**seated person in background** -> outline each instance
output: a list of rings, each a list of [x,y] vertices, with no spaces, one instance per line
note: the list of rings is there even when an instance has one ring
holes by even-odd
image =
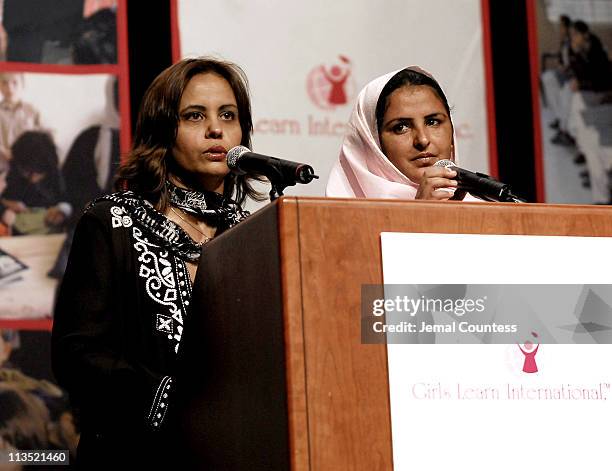
[[[7,160],[11,159],[10,148],[15,141],[24,131],[36,129],[40,127],[40,119],[39,112],[31,105],[21,100],[21,93],[24,83],[24,76],[20,73],[11,73],[5,72],[0,74],[0,92],[2,95],[2,101],[0,101],[0,159]]]
[[[561,15],[559,19],[560,27],[560,43],[558,57],[559,62],[558,67],[559,71],[566,77],[570,72],[570,64],[573,56],[573,52],[571,48],[570,28],[572,23],[570,18],[565,15]]]
[[[570,29],[571,45],[574,54],[570,66],[573,74],[573,78],[571,82],[571,87],[573,91],[583,90],[600,92],[612,89],[612,79],[609,58],[601,43],[600,39],[590,31],[586,23],[582,21],[575,21]]]
[[[0,199],[0,237],[10,235],[12,225],[14,224],[16,215],[14,211],[5,206]],[[7,185],[7,178],[9,167],[8,161],[0,159],[0,198],[1,198]]]
[[[559,28],[560,42],[559,51],[554,54],[547,53],[543,54],[543,66],[544,70],[541,78],[545,96],[547,107],[551,109],[554,117],[551,127],[558,128],[560,123],[561,103],[560,105],[561,86],[569,80],[571,75],[570,63],[573,57],[573,52],[571,48],[570,31],[571,21],[569,17],[565,15],[561,15],[559,19]],[[555,61],[552,67],[547,66],[546,59],[553,57]]]
[[[428,73],[417,67],[411,67],[390,73],[371,81],[360,93],[350,119],[350,129],[345,137],[338,161],[332,169],[326,191],[326,196],[339,197],[417,199],[439,200],[462,199],[465,192],[454,191],[457,185],[455,170],[433,166],[438,160],[446,159],[454,161],[456,156],[454,132],[449,105],[440,85]]]
[[[50,449],[69,449],[74,457],[78,438],[71,413],[68,408],[66,395],[53,383],[45,379],[34,377],[22,370],[19,364],[13,364],[15,350],[23,348],[19,331],[8,329],[0,329],[0,397],[2,406],[0,414],[0,438],[7,440],[14,446],[25,446],[22,440],[36,435],[39,445],[44,445]],[[20,431],[15,429],[18,413],[27,418],[29,413],[33,413],[28,433],[22,434],[26,429]],[[43,420],[43,433],[32,434],[39,420]],[[10,404],[17,406],[20,398],[22,404],[11,412]],[[34,407],[37,411],[33,409],[28,410],[28,407]],[[29,424],[24,421],[24,427]]]
[[[2,405],[0,412],[0,439],[18,450],[36,450],[51,449],[47,432],[47,426],[50,422],[49,412],[44,403],[38,398],[22,390],[14,384],[9,382],[0,382],[0,401]]]
[[[575,137],[571,124],[575,118],[575,113],[572,109],[572,100],[575,92],[591,92],[602,93],[612,88],[612,73],[609,59],[599,38],[591,32],[585,22],[578,20],[573,23],[570,28],[571,48],[573,52],[570,62],[571,79],[564,86],[561,92],[559,118],[560,122],[559,131],[551,141],[556,144],[567,145],[573,145]]]
[[[6,60],[17,62],[48,62],[50,58],[46,55],[48,46],[55,43],[65,46],[71,42],[76,27],[83,14],[84,0],[55,0],[51,1],[29,0],[3,0],[3,8],[2,23],[8,37],[7,41]]]
[[[98,10],[90,16],[83,19],[78,29],[77,34],[72,47],[72,58],[74,64],[113,64],[117,62],[117,49],[116,40],[117,36],[116,21],[116,13],[110,8]]]
[[[559,50],[553,53],[546,52],[542,54],[542,70],[554,70],[562,81],[570,74],[570,64],[573,54],[571,47],[570,28],[572,23],[570,18],[566,15],[560,15],[558,24],[559,42]]]
[[[13,229],[14,235],[56,232],[60,231],[73,210],[65,200],[63,183],[58,166],[58,158],[55,145],[50,135],[42,131],[27,131],[18,138],[11,148],[12,158],[7,179],[7,187],[2,196],[2,203],[17,214]]]

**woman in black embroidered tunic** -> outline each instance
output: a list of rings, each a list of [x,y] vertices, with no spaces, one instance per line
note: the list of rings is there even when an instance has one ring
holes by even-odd
[[[77,226],[67,268],[56,302],[52,342],[53,368],[59,383],[68,390],[81,427],[81,438],[77,454],[78,464],[89,469],[171,462],[178,457],[168,454],[174,449],[173,410],[173,373],[191,297],[191,286],[203,243],[248,216],[240,207],[247,196],[259,199],[246,177],[230,174],[224,155],[234,145],[250,146],[252,123],[247,82],[243,72],[233,64],[206,58],[184,60],[168,68],[157,77],[145,94],[136,129],[134,146],[120,170],[118,182],[126,190],[100,198],[88,207]]]

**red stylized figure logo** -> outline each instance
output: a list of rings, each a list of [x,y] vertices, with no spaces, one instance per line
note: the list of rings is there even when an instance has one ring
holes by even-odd
[[[307,88],[308,94],[314,104],[323,109],[328,110],[332,110],[339,106],[347,105],[352,98],[355,90],[355,85],[352,79],[352,62],[345,56],[339,55],[339,62],[335,63],[330,66],[322,65],[317,66],[308,74],[307,81]]]
[[[524,354],[525,358],[522,371],[526,373],[534,373],[538,372],[535,356],[539,348],[539,342],[536,346],[531,340],[526,340],[523,345],[523,348],[519,343],[518,346],[522,353]],[[533,338],[538,338],[538,334],[532,331]]]

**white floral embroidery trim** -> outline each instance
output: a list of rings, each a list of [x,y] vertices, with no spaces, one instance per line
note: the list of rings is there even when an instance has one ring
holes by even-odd
[[[123,207],[114,206],[110,208],[112,226],[113,228],[124,227],[128,228],[132,226],[133,222],[127,212]]]
[[[168,399],[173,381],[172,377],[168,376],[164,376],[159,384],[156,392],[153,401],[148,417],[149,424],[154,429],[159,429],[164,421],[168,407]]]
[[[158,255],[149,248],[152,247],[158,248],[160,247],[148,241],[138,227],[134,226],[132,230],[132,234],[135,240],[134,247],[140,254],[137,261],[141,262],[139,269],[139,276],[145,279],[145,289],[148,295],[154,302],[168,307],[170,316],[173,321],[169,326],[170,332],[164,331],[167,335],[169,340],[175,342],[174,349],[176,353],[182,337],[183,327],[183,312],[177,303],[179,296],[175,275],[172,269],[172,264],[169,260],[169,251],[160,251]],[[188,305],[188,301],[184,303],[181,298],[182,303]],[[179,268],[179,275],[183,272]]]

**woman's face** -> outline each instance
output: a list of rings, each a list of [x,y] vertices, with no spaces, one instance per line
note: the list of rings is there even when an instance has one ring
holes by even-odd
[[[383,152],[392,163],[407,177],[415,183],[420,183],[425,168],[431,166],[437,161],[443,159],[453,160],[452,150],[453,132],[451,121],[442,101],[431,87],[422,85],[416,86],[409,85],[397,89],[388,97],[388,104],[380,131],[380,138]]]
[[[179,106],[179,119],[177,135],[173,148],[173,155],[181,173],[179,177],[181,181],[196,185],[201,189],[223,193],[223,178],[230,172],[226,162],[226,154],[229,149],[241,144],[242,136],[236,99],[232,89],[228,82],[218,74],[210,72],[196,75],[188,83],[182,95]]]

